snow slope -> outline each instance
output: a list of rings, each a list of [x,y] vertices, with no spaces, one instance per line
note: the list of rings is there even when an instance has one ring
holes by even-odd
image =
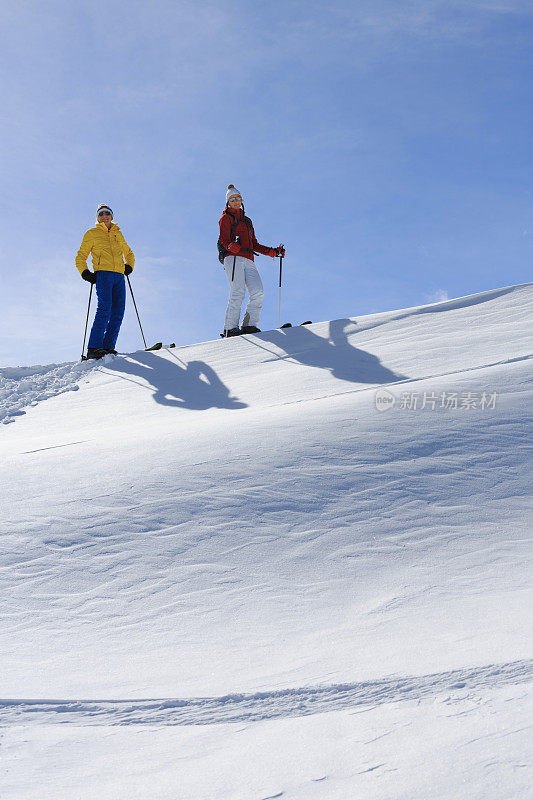
[[[532,666],[530,658],[530,370],[533,285],[523,285],[416,308],[149,353],[141,352],[91,363],[0,370],[1,467],[0,636],[0,797],[27,800],[67,798],[255,799],[354,798],[423,800],[464,797],[505,800],[532,796],[527,720]]]

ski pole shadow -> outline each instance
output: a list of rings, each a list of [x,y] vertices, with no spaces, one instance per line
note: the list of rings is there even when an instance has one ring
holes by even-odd
[[[346,329],[354,324],[352,320],[346,318],[330,321],[329,339],[318,336],[307,326],[300,326],[263,332],[259,337],[264,341],[268,341],[287,353],[286,357],[305,365],[330,371],[333,376],[341,380],[357,383],[382,384],[405,380],[409,377],[396,373],[383,365],[378,357],[355,347],[348,342]]]
[[[152,353],[140,351],[126,358],[116,358],[107,368],[113,372],[143,378],[153,390],[153,398],[159,404],[171,407],[195,410],[206,410],[212,408],[221,408],[235,410],[246,408],[247,404],[232,396],[229,389],[220,379],[212,367],[202,361],[183,362],[171,352],[172,360]]]

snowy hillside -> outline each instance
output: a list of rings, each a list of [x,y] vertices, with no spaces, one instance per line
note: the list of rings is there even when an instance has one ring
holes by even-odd
[[[141,352],[86,363],[0,369],[1,515],[0,584],[0,797],[4,800],[268,800],[353,800],[522,800],[533,795],[528,722],[531,718],[530,501],[532,283],[422,307],[147,353]]]

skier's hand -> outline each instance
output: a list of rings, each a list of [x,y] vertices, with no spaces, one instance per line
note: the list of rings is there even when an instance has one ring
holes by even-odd
[[[124,271],[125,276],[127,276],[131,274],[133,270],[133,266],[132,268],[129,264],[125,264]]]
[[[81,273],[81,277],[88,282],[92,284],[96,284],[96,274],[88,269],[86,269]]]
[[[231,242],[228,246],[228,248],[227,248],[230,252],[234,254],[238,254],[240,250],[240,245],[236,242]]]
[[[285,256],[285,250],[284,245],[280,244],[276,249],[276,254],[279,258],[280,255],[283,259]]]

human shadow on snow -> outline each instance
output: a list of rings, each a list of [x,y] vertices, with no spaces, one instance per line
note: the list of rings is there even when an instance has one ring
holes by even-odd
[[[358,383],[384,384],[407,379],[407,376],[397,373],[382,365],[378,357],[360,349],[353,347],[347,340],[346,329],[354,324],[352,320],[347,318],[330,321],[329,339],[319,336],[309,327],[303,326],[267,331],[258,335],[257,339],[270,342],[287,353],[279,358],[288,358],[309,366],[329,370],[333,376],[341,380]]]
[[[153,390],[153,397],[156,402],[166,406],[196,410],[206,410],[210,408],[221,408],[233,410],[246,408],[247,404],[230,395],[230,390],[220,379],[212,367],[202,361],[183,362],[176,354],[167,351],[173,360],[152,353],[140,351],[125,358],[114,358],[112,364],[106,366],[111,372],[120,373],[127,379],[132,380],[137,376],[148,382]]]

